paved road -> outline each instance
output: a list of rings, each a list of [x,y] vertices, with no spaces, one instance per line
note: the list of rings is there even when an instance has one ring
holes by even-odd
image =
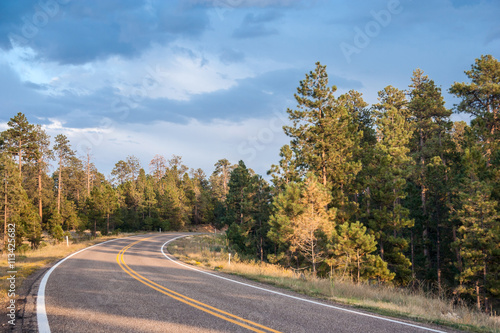
[[[162,252],[162,245],[180,234],[167,234],[145,235],[112,241],[91,248],[75,255],[56,266],[41,284],[41,290],[45,284],[44,296],[39,290],[37,313],[39,331],[64,332],[251,332],[423,332],[442,331],[444,329],[418,324],[393,321],[374,316],[337,309],[335,304],[327,305],[294,293],[218,273],[199,271],[169,259]]]

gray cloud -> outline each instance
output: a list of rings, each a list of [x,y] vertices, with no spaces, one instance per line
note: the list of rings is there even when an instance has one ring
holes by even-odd
[[[147,6],[145,1],[119,0],[100,1],[96,0],[82,1],[71,1],[67,4],[57,4],[54,0],[50,0],[58,6],[47,9],[40,6],[38,1],[32,0],[21,2],[0,2],[0,48],[7,50],[12,48],[10,38],[19,44],[27,44],[37,51],[41,58],[56,61],[63,64],[79,64],[116,55],[127,57],[138,56],[153,43],[165,44],[180,37],[197,38],[209,27],[207,10],[199,6],[187,6],[172,1],[148,2],[155,5]]]
[[[282,14],[276,11],[268,11],[258,14],[250,13],[245,16],[242,23],[240,27],[236,29],[233,33],[233,37],[238,38],[253,38],[266,36],[278,34],[278,30],[275,28],[268,27],[267,24],[276,21],[283,16]]]
[[[227,65],[229,64],[241,62],[245,59],[245,55],[243,52],[234,50],[232,49],[224,49],[219,56],[219,60],[225,64]]]

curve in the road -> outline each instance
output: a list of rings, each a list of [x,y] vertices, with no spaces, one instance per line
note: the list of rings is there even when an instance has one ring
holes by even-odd
[[[420,329],[427,331],[441,333],[446,333],[446,332],[430,328],[392,319],[370,314],[348,309],[339,307],[324,303],[318,302],[311,300],[295,296],[264,288],[231,279],[218,275],[207,272],[196,268],[190,265],[186,265],[179,261],[174,259],[165,253],[164,248],[168,244],[173,241],[180,238],[187,237],[187,235],[183,235],[172,239],[166,242],[162,245],[161,250],[162,254],[169,260],[177,264],[182,266],[199,272],[205,274],[218,278],[249,287],[260,290],[286,297],[310,303],[317,305],[355,314],[359,315],[378,319],[386,321]]]
[[[138,281],[170,297],[195,308],[232,323],[238,325],[255,332],[264,333],[268,332],[279,333],[280,332],[270,328],[246,319],[240,317],[201,302],[164,287],[146,278],[129,267],[124,260],[124,255],[127,250],[140,242],[148,240],[155,236],[143,239],[141,239],[128,245],[121,250],[116,257],[116,261],[125,272]]]
[[[108,241],[107,241],[87,247],[68,256],[56,263],[43,277],[40,283],[39,289],[37,295],[36,311],[37,315],[37,320],[39,333],[51,333],[50,326],[48,320],[45,304],[45,291],[47,282],[50,276],[55,269],[61,264],[70,258],[82,252],[97,246],[103,245],[103,244],[118,240],[119,239],[113,239]]]
[[[239,290],[237,294],[239,299],[242,297],[261,301],[257,307],[269,311],[268,319],[266,324],[279,330],[288,331],[297,331],[297,327],[314,327],[314,331],[327,331],[326,327],[321,320],[311,322],[294,317],[291,313],[280,306],[276,307],[277,304],[282,304],[281,296],[297,301],[289,303],[287,309],[299,310],[300,315],[308,313],[309,318],[325,318],[334,314],[329,309],[341,311],[345,314],[338,313],[333,317],[336,323],[346,325],[342,331],[365,330],[365,326],[354,316],[364,316],[369,324],[368,331],[375,329],[390,332],[421,330],[432,332],[443,332],[439,330],[411,323],[332,305],[328,303],[293,295],[293,293],[284,293],[270,287],[270,289],[254,284],[250,284],[213,273],[187,265],[172,257],[166,250],[166,246],[174,240],[188,235],[177,236],[168,235],[173,238],[168,241],[153,239],[160,235],[150,237],[144,236],[122,243],[114,243],[105,247],[114,249],[103,252],[97,249],[84,253],[92,253],[87,257],[96,259],[96,253],[100,253],[93,266],[86,264],[82,267],[90,268],[88,274],[92,275],[96,267],[101,267],[104,262],[114,263],[112,271],[126,277],[124,281],[129,281],[130,287],[141,285],[137,290],[144,299],[142,301],[145,305],[152,296],[155,300],[165,299],[169,305],[176,302],[168,302],[169,298],[180,302],[194,310],[186,317],[186,312],[182,312],[183,320],[177,323],[190,323],[199,322],[198,327],[207,327],[217,322],[227,328],[236,325],[247,330],[258,332],[278,332],[278,331],[254,322],[256,316],[251,314],[247,316],[249,307],[257,312],[255,305],[235,302],[227,297],[226,292],[220,293],[210,291],[205,296],[205,279],[203,274],[242,286],[239,288],[235,285],[232,289]],[[71,261],[66,260],[86,250],[120,239],[116,239],[89,247],[74,253],[55,264],[43,277],[38,291],[37,308],[37,318],[39,331],[43,333],[50,333],[51,329],[47,316],[47,311],[52,316],[53,307],[52,292],[60,289],[60,283],[66,281],[68,277],[75,277],[74,270],[81,268],[78,260],[82,255]],[[154,267],[170,268],[169,272],[180,281],[189,275],[192,282],[198,281],[199,290],[194,292],[192,288],[187,288],[177,284],[168,286],[163,283],[163,274],[151,274],[151,270],[147,268],[146,261]],[[130,317],[130,307],[124,306],[121,312],[110,312],[105,309],[104,314],[125,316]],[[81,288],[79,301],[83,300],[85,303],[88,288]],[[193,271],[193,273],[178,271],[171,262]],[[65,303],[71,308],[79,308],[81,303],[73,301]],[[55,329],[60,330],[62,321],[58,319],[51,323]],[[49,278],[56,268],[66,261],[68,263],[58,269],[49,282]],[[150,311],[143,313],[142,318],[150,318]],[[115,304],[125,304],[119,297],[115,300]],[[102,253],[108,253],[106,261],[101,257]],[[146,291],[150,288],[158,292],[150,294]],[[156,317],[152,316],[153,320],[163,313],[156,311]],[[49,293],[50,298],[46,299],[46,286]],[[137,331],[137,325],[132,324],[133,330]],[[265,294],[273,294],[277,297],[269,297]],[[210,317],[218,319],[212,323]],[[116,327],[112,328],[109,332],[116,331]],[[169,260],[169,264],[164,262],[165,258]],[[107,288],[102,290],[111,290],[114,288]],[[226,306],[232,303],[236,306]],[[262,318],[257,316],[260,323]],[[177,316],[181,314],[174,311]],[[103,326],[97,326],[100,330]],[[162,256],[157,255],[162,252]],[[67,274],[73,272],[71,276]],[[167,295],[168,298],[161,297]],[[326,325],[330,325],[328,320]],[[177,330],[179,326],[174,326]],[[280,321],[284,318],[284,322]]]

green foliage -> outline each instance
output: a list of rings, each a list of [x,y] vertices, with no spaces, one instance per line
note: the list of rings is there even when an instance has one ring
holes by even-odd
[[[54,225],[51,230],[51,235],[56,241],[57,242],[62,242],[64,238],[64,232],[61,226],[62,225]]]
[[[268,223],[270,210],[270,189],[267,183],[260,176],[252,175],[254,171],[248,170],[243,161],[240,161],[238,165],[232,172],[228,183],[229,189],[224,205],[222,221],[229,226],[228,235],[228,239],[233,246],[239,250],[241,254],[258,256],[263,261],[267,256],[269,245],[268,235],[269,225]]]
[[[375,237],[378,243],[380,257],[387,262],[392,271],[396,272],[396,280],[401,283],[407,283],[411,279],[410,262],[404,255],[408,245],[404,238],[403,233],[405,229],[413,226],[413,221],[409,217],[409,210],[402,205],[402,200],[406,198],[406,179],[409,174],[409,167],[411,163],[408,146],[412,133],[410,125],[407,119],[408,111],[406,107],[407,101],[402,91],[389,86],[379,93],[380,103],[374,106],[374,114],[377,127],[377,142],[374,149],[371,162],[367,167],[371,176],[367,184],[368,188],[365,197],[365,211],[363,215],[371,232]]]
[[[339,226],[337,235],[332,247],[333,256],[330,260],[330,265],[335,268],[339,275],[343,277],[349,275],[354,281],[359,282],[364,280],[375,279],[386,282],[392,280],[396,274],[390,272],[387,267],[387,263],[383,262],[379,255],[371,255],[376,249],[376,241],[374,236],[367,233],[367,228],[358,221],[354,223],[346,222]]]
[[[16,240],[19,244],[29,241],[34,249],[41,243],[43,229],[61,241],[65,230],[91,230],[94,235],[128,231],[184,230],[188,226],[208,223],[219,229],[227,226],[226,240],[237,256],[271,262],[325,276],[332,274],[359,282],[375,280],[400,285],[421,281],[443,294],[449,290],[485,311],[498,310],[500,305],[500,139],[498,109],[500,102],[500,64],[491,55],[478,58],[466,74],[470,82],[454,83],[449,91],[461,100],[454,111],[467,113],[472,117],[470,124],[450,121],[451,110],[446,109],[440,88],[420,70],[415,70],[407,92],[388,86],[379,93],[379,102],[369,107],[360,93],[352,90],[335,98],[336,87],[329,84],[326,68],[318,62],[299,84],[295,96],[296,108],[287,110],[290,122],[283,130],[291,139],[279,152],[280,162],[269,169],[273,187],[240,161],[236,166],[226,159],[218,159],[208,180],[202,169],[190,169],[184,165],[180,156],[173,155],[169,161],[157,154],[149,164],[149,175],[141,167],[138,159],[131,155],[115,164],[112,184],[94,167],[89,150],[85,162],[78,158],[65,135],[57,135],[51,150],[49,137],[39,125],[32,125],[22,113],[15,115],[0,134],[0,210],[4,223],[4,248],[8,223],[16,223]],[[53,175],[48,175],[49,163],[55,156],[57,165]]]

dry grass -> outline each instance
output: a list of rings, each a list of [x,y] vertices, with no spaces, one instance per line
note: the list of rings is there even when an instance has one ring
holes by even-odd
[[[18,293],[23,282],[26,278],[37,270],[48,264],[56,261],[67,256],[72,253],[92,245],[115,238],[124,237],[124,235],[112,236],[101,237],[94,239],[81,241],[77,243],[70,242],[68,247],[65,242],[54,245],[46,245],[37,250],[28,250],[24,252],[16,252],[15,269],[17,271],[16,276],[16,294]],[[6,254],[5,253],[0,256],[0,303],[2,307],[9,301],[8,293],[7,292],[9,284],[7,280],[8,263]]]
[[[298,274],[291,270],[285,269],[279,266],[251,261],[241,261],[236,254],[231,259],[231,264],[228,264],[228,255],[223,237],[204,236],[192,236],[180,239],[168,246],[168,251],[187,263],[217,270],[285,288],[308,295],[373,311],[382,314],[412,319],[422,322],[436,323],[464,330],[479,332],[500,332],[500,318],[480,313],[463,305],[457,305],[450,300],[431,295],[424,292],[379,285],[359,284],[334,278],[330,279],[315,278],[309,274]]]

